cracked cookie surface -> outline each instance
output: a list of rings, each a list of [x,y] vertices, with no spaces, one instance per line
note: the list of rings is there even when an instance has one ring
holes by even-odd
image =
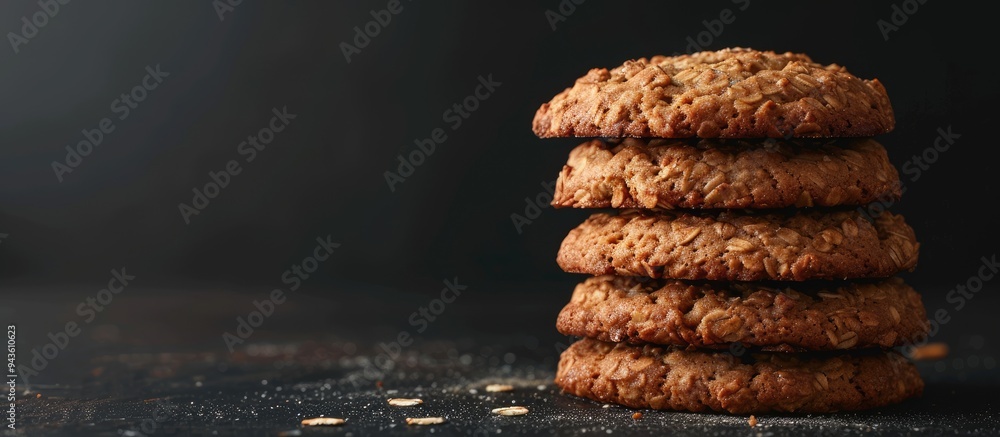
[[[836,279],[887,277],[916,266],[919,248],[913,232],[900,215],[885,212],[871,221],[857,211],[807,211],[762,213],[746,210],[702,213],[652,210],[624,210],[616,215],[597,213],[569,233],[562,243],[556,261],[566,272],[596,275],[614,274],[628,276],[698,280],[702,279],[738,281]]]
[[[895,124],[893,111],[885,89],[877,79],[863,80],[851,74],[842,66],[817,64],[806,55],[737,48],[675,56],[657,56],[628,61],[613,69],[595,68],[538,109],[533,121],[533,131],[540,137],[648,137],[671,138],[698,137],[705,138],[860,137],[873,136],[891,131]]]
[[[737,140],[683,140],[661,139],[646,140],[629,138],[621,141],[594,139],[574,148],[558,178],[552,204],[557,207],[594,208],[751,208],[758,209],[792,207],[863,205],[877,200],[896,201],[901,195],[898,173],[889,160],[883,146],[872,139],[853,139],[817,142],[769,140],[762,143]]]
[[[823,413],[874,408],[899,402],[922,393],[924,385],[915,366],[896,352],[871,351],[852,354],[825,354],[747,353],[740,358],[729,353],[607,343],[585,338],[573,344],[561,355],[555,383],[568,393],[597,401],[620,404],[628,407],[699,412],[722,411],[737,414],[770,412]]]
[[[643,278],[605,275],[589,278],[575,288],[571,300],[558,315],[557,328],[562,334],[596,339],[607,342],[648,343],[706,348],[726,348],[737,342],[744,346],[779,351],[824,350],[879,347],[888,348],[918,342],[927,331],[927,319],[920,295],[898,278],[875,282],[788,283],[747,283],[693,282],[677,280],[650,280]]]

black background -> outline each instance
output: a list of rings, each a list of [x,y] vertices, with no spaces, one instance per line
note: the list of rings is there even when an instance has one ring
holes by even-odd
[[[71,2],[18,51],[0,46],[0,233],[0,279],[5,285],[1,316],[38,323],[38,330],[25,333],[28,343],[72,318],[75,304],[105,286],[110,269],[123,267],[138,278],[130,293],[160,299],[151,311],[127,298],[113,308],[117,339],[141,348],[159,342],[182,345],[198,339],[221,349],[218,333],[252,308],[250,299],[282,286],[281,272],[311,253],[315,238],[329,235],[341,246],[302,289],[325,323],[293,318],[268,325],[269,330],[292,324],[303,329],[405,327],[413,308],[439,293],[442,279],[456,277],[470,288],[455,316],[434,332],[442,337],[474,325],[484,334],[509,329],[509,320],[529,317],[500,311],[500,303],[518,301],[542,314],[525,325],[551,336],[555,314],[581,276],[562,273],[553,261],[561,238],[590,212],[546,209],[519,234],[510,219],[556,175],[577,139],[536,139],[529,127],[536,108],[594,66],[614,67],[631,58],[680,52],[728,7],[736,16],[705,48],[736,46],[809,53],[817,62],[842,64],[861,78],[879,78],[887,87],[896,112],[897,130],[880,138],[897,167],[934,144],[938,128],[950,128],[962,137],[915,181],[903,174],[908,191],[894,210],[906,216],[922,243],[919,269],[903,276],[925,295],[928,308],[944,307],[943,294],[975,273],[981,257],[996,254],[995,104],[999,87],[993,62],[994,14],[945,2],[927,2],[885,41],[876,21],[891,20],[892,2],[752,2],[745,11],[735,2],[590,2],[578,6],[552,29],[544,12],[559,9],[559,2],[402,2],[403,10],[348,63],[341,49],[385,2],[245,2],[220,18],[210,2]],[[147,66],[158,66],[171,75],[124,120],[115,119],[116,129],[60,183],[51,166],[104,117],[113,117],[110,102],[142,81]],[[187,225],[177,209],[231,159],[241,160],[243,171]],[[449,138],[392,192],[383,173],[396,170],[398,158],[440,126]],[[266,125],[275,106],[298,116],[252,163],[243,162],[236,145]],[[481,75],[503,83],[456,131],[441,118],[444,112],[473,92]],[[34,2],[4,2],[0,31],[20,32],[20,18],[40,10]],[[184,320],[212,313],[203,332]],[[987,320],[965,320],[965,326],[985,333]],[[192,293],[223,292],[223,300],[201,299]]]
[[[911,277],[917,283],[949,284],[972,274],[979,257],[996,252],[996,209],[982,207],[996,198],[991,121],[999,85],[981,47],[996,40],[984,14],[943,3],[927,3],[885,42],[875,22],[893,13],[889,2],[828,3],[811,6],[754,2],[743,12],[738,3],[586,2],[552,30],[544,13],[559,2],[513,5],[503,2],[404,2],[403,11],[348,64],[339,47],[386,2],[241,4],[221,21],[210,3],[69,3],[17,53],[3,49],[0,169],[0,231],[9,234],[0,247],[0,274],[12,283],[84,283],[104,280],[110,268],[124,265],[147,285],[211,281],[248,286],[280,285],[280,272],[308,253],[315,237],[329,235],[343,245],[317,278],[358,282],[420,293],[419,283],[457,275],[475,281],[579,280],[560,272],[553,260],[560,239],[589,212],[548,209],[519,236],[509,215],[525,211],[524,198],[541,193],[540,182],[554,179],[575,139],[535,139],[529,127],[536,108],[594,66],[616,66],[628,58],[681,52],[724,7],[737,16],[707,48],[738,46],[809,53],[817,62],[842,64],[861,78],[879,78],[888,88],[897,116],[897,130],[881,137],[897,167],[934,143],[937,128],[950,126],[963,137],[914,182],[903,176],[909,190],[895,210],[904,214],[922,240],[921,267]],[[141,81],[147,64],[171,73],[109,136],[60,184],[50,166],[103,117],[114,117],[109,103]],[[245,170],[187,226],[177,208],[231,159],[240,160]],[[383,176],[437,126],[448,131],[448,139],[393,193]],[[285,107],[298,116],[253,163],[243,163],[236,144],[266,125],[273,107]],[[474,91],[479,75],[491,75],[503,85],[454,132],[442,119],[443,112]],[[39,9],[33,2],[4,2],[2,30],[18,31],[20,18]]]

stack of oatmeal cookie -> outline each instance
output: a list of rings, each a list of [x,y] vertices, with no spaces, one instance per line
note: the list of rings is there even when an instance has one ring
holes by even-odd
[[[803,54],[731,49],[631,61],[612,70],[594,69],[537,111],[532,128],[539,137],[601,137],[576,146],[559,176],[553,203],[557,207],[616,209],[594,214],[564,239],[557,260],[564,271],[593,275],[577,286],[571,300],[558,317],[557,327],[563,334],[585,337],[563,352],[555,382],[570,394],[638,408],[744,413],[769,412],[825,412],[874,408],[919,395],[924,386],[915,367],[891,348],[912,342],[927,332],[926,316],[919,294],[893,275],[916,266],[919,243],[902,217],[887,212],[872,218],[863,212],[866,204],[900,198],[898,174],[881,145],[870,137],[893,129],[894,115],[885,90],[877,80],[861,80],[837,65],[819,65]]]

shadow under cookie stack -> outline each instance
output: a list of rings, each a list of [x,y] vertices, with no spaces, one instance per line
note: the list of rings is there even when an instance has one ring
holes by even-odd
[[[869,137],[891,131],[896,123],[886,91],[877,80],[861,80],[837,65],[820,65],[801,54],[730,49],[631,61],[611,70],[594,69],[537,111],[532,128],[539,137],[593,137],[573,150],[558,179],[553,206],[612,209],[594,214],[565,238],[556,259],[564,271],[593,275],[577,286],[556,324],[562,334],[583,337],[562,353],[555,381],[565,392],[592,400],[637,408],[738,413],[789,412],[816,413],[877,408],[921,394],[924,385],[914,365],[891,348],[913,343],[926,333],[927,321],[920,295],[893,275],[916,266],[919,243],[901,216],[886,212],[870,218],[865,205],[900,198],[899,178],[882,145]]]

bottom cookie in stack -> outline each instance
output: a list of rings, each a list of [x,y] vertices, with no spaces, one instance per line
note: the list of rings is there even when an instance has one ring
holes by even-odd
[[[570,394],[631,407],[695,411],[725,411],[733,413],[788,412],[827,412],[873,408],[899,402],[922,392],[923,384],[914,366],[898,354],[884,349],[915,341],[927,332],[926,314],[919,294],[898,278],[870,281],[816,281],[808,283],[738,283],[668,280],[604,275],[590,278],[578,285],[569,304],[560,313],[556,327],[565,335],[588,337],[564,351],[555,382]]]
[[[854,351],[850,355],[842,351],[794,354],[782,353],[747,353],[740,357],[728,352],[683,349],[650,345],[641,346],[607,343],[592,339],[583,339],[573,344],[562,354],[555,382],[568,393],[602,402],[621,404],[629,407],[693,411],[698,412],[711,410],[742,414],[768,412],[820,413],[868,409],[900,402],[923,392],[923,383],[915,366],[897,353],[877,349]]]

